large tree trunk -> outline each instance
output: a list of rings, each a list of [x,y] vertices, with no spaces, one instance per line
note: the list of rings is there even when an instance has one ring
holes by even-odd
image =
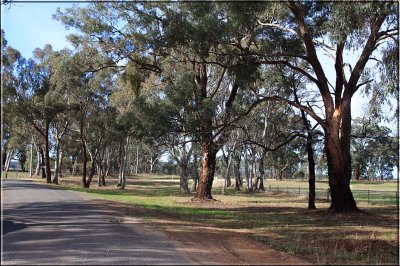
[[[340,212],[353,211],[357,211],[358,209],[352,193],[350,189],[350,180],[348,177],[351,173],[348,168],[348,163],[343,155],[347,151],[343,151],[341,147],[340,142],[338,137],[330,134],[326,134],[325,141],[325,147],[328,165],[328,169],[330,192],[332,201],[331,204],[330,209]]]
[[[212,133],[206,133],[202,140],[201,163],[201,170],[198,187],[195,195],[194,199],[203,200],[209,200],[213,199],[211,193],[212,185],[214,178],[216,163],[216,156],[217,150],[214,143],[212,139]]]

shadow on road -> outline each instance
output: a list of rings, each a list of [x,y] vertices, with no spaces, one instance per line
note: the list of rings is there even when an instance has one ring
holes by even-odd
[[[165,235],[141,223],[128,223],[113,210],[103,208],[96,200],[88,201],[78,194],[59,190],[54,192],[43,186],[28,183],[14,188],[10,183],[9,190],[4,192],[6,197],[3,203],[3,223],[4,227],[3,244],[3,259],[2,264],[89,264],[93,265],[104,264],[188,264],[187,260],[177,253],[175,247]],[[18,201],[12,201],[11,196],[22,199]],[[20,197],[25,192],[31,194]],[[35,197],[40,198],[41,201],[35,201]],[[55,196],[60,194],[60,199]],[[54,197],[54,202],[50,201]]]
[[[3,230],[3,235],[7,234],[7,233],[23,229],[27,227],[25,224],[21,223],[15,223],[11,221],[6,220],[2,220]]]

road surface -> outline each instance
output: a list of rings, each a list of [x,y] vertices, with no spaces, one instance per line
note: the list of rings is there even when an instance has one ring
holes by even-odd
[[[4,180],[3,184],[2,197],[2,237],[2,264],[41,264],[88,264],[92,265],[107,264],[152,264],[192,264],[184,256],[177,252],[175,244],[162,233],[148,225],[142,223],[140,219],[128,219],[121,217],[114,211],[95,203],[95,200],[88,197],[81,193],[54,188],[28,181],[14,180]]]

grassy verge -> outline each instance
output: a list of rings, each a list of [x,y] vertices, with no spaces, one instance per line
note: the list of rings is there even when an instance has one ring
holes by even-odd
[[[221,188],[217,179],[213,191],[216,202],[203,204],[190,202],[192,195],[180,195],[179,190],[179,181],[177,177],[144,175],[128,178],[128,184],[125,190],[115,188],[116,179],[111,179],[106,187],[98,187],[94,183],[90,189],[84,189],[79,186],[79,177],[61,178],[61,186],[73,190],[85,192],[96,198],[115,201],[139,206],[147,211],[134,214],[155,223],[163,219],[162,227],[175,227],[184,225],[213,227],[222,230],[245,234],[276,249],[287,252],[296,256],[317,264],[399,264],[398,242],[398,206],[379,204],[371,205],[364,202],[359,202],[359,206],[364,212],[352,214],[337,214],[326,211],[329,206],[329,201],[317,201],[317,210],[307,210],[307,198],[267,192],[259,193],[236,192],[233,188],[228,188],[225,195],[221,195]],[[368,189],[368,184],[361,184]],[[392,183],[386,187],[393,187]]]

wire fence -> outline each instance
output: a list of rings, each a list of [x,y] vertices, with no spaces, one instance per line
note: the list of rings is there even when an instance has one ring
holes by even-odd
[[[369,204],[379,204],[388,205],[399,206],[399,191],[390,191],[368,190],[356,190],[352,189],[352,192],[355,199],[357,201],[367,202]],[[283,193],[290,195],[297,196],[303,196],[308,197],[309,193],[308,188],[297,187],[279,186],[272,186],[270,185],[267,189],[269,192],[278,193],[278,194]],[[330,193],[329,189],[315,189],[316,196],[315,197],[316,200],[330,200]]]

